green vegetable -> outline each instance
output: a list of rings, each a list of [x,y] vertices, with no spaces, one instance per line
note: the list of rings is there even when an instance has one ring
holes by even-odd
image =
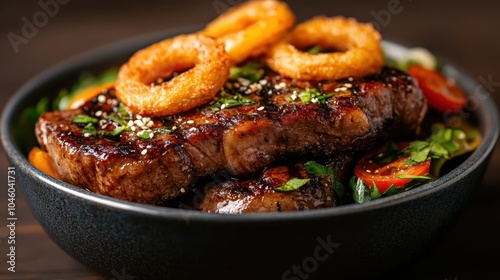
[[[333,93],[324,94],[320,93],[317,89],[307,89],[295,95],[304,103],[306,104],[313,103],[318,103],[325,104],[328,99],[334,95]],[[290,102],[295,100],[294,96],[288,100]]]
[[[90,135],[92,136],[96,136],[97,133],[93,123],[89,123],[83,128],[82,132],[82,136],[86,137]]]
[[[307,53],[315,55],[316,54],[320,53],[322,50],[323,49],[319,46],[314,46],[312,47],[306,51]]]
[[[278,187],[274,188],[274,190],[282,192],[290,192],[298,190],[298,189],[306,184],[311,180],[309,179],[304,179],[292,178],[283,185]]]
[[[355,203],[364,203],[368,202],[372,200],[372,198],[370,194],[370,188],[365,184],[363,180],[359,178],[357,179],[353,176],[350,181],[350,186],[353,191],[353,198]]]
[[[263,65],[259,63],[253,62],[249,62],[239,67],[235,66],[234,66],[230,68],[230,79],[232,79],[243,78],[248,80],[253,83],[254,83],[260,80],[264,74]]]
[[[86,124],[90,123],[94,124],[98,123],[98,119],[90,116],[81,114],[78,114],[73,117],[72,122],[76,124]]]
[[[313,161],[309,161],[304,164],[308,173],[317,176],[329,176],[331,181],[331,186],[332,188],[336,193],[339,197],[341,199],[345,196],[345,192],[346,192],[345,188],[341,182],[336,179],[335,171],[332,169],[326,166],[317,163]]]
[[[218,111],[222,109],[230,108],[243,105],[250,105],[255,103],[254,101],[248,98],[243,96],[240,94],[232,95],[228,94],[224,94],[217,99],[210,108],[213,111]]]

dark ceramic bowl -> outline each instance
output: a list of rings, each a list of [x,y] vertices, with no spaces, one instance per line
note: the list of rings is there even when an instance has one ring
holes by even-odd
[[[20,137],[13,132],[19,129],[18,119],[23,109],[34,104],[43,96],[55,96],[61,88],[70,86],[82,71],[100,72],[109,66],[116,66],[126,61],[134,51],[167,37],[197,29],[187,28],[152,34],[105,47],[66,62],[46,71],[29,82],[16,93],[3,111],[1,123],[1,140],[9,160],[16,168],[21,185],[32,210],[52,240],[73,257],[97,272],[120,279],[339,279],[381,274],[410,260],[434,244],[453,222],[455,218],[466,205],[471,194],[478,189],[499,133],[499,118],[494,103],[485,90],[469,77],[450,65],[443,66],[446,72],[457,80],[474,102],[473,115],[485,137],[476,151],[438,180],[407,192],[359,205],[347,205],[328,209],[268,214],[223,215],[131,203],[92,193],[49,177],[32,166],[25,157],[35,140],[31,127],[22,127],[28,136]],[[397,51],[403,47],[387,42]]]

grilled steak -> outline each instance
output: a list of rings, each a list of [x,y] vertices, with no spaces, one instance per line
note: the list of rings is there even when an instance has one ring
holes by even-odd
[[[40,144],[53,160],[55,169],[62,180],[94,192],[126,200],[149,204],[160,204],[172,198],[180,196],[194,186],[199,179],[224,170],[240,178],[252,176],[276,161],[285,158],[302,158],[329,157],[339,154],[365,151],[381,139],[394,136],[409,136],[417,134],[427,109],[425,99],[412,77],[393,69],[384,68],[381,74],[360,79],[313,83],[288,80],[267,70],[262,78],[254,84],[245,79],[232,80],[220,91],[223,98],[191,111],[174,116],[161,118],[150,118],[130,115],[113,94],[113,89],[104,92],[78,109],[73,110],[48,112],[42,115],[36,125],[36,134]],[[79,113],[97,118],[88,123],[75,123],[75,118]],[[229,108],[232,102],[221,102],[229,96],[244,105]]]
[[[195,196],[193,208],[207,212],[230,214],[291,211],[323,208],[336,206],[342,204],[342,199],[334,190],[333,179],[344,186],[348,184],[353,156],[339,156],[329,161],[328,167],[334,171],[334,177],[310,174],[302,161],[290,164],[274,166],[264,171],[259,175],[246,180],[240,180],[233,178],[220,182],[210,182],[203,187],[201,195]],[[311,179],[305,184],[296,191],[287,192],[275,190],[293,179]],[[183,201],[181,206],[187,206],[190,198],[188,196],[187,202]]]

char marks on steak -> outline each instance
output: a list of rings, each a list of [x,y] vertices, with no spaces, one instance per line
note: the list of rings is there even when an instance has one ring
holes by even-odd
[[[121,103],[115,97],[112,89],[75,110],[47,112],[40,117],[36,125],[36,134],[40,144],[53,160],[55,169],[62,180],[94,192],[130,201],[149,204],[161,204],[168,200],[179,196],[195,186],[199,180],[217,172],[226,171],[233,176],[242,178],[257,174],[278,160],[285,158],[328,158],[336,155],[366,151],[381,139],[394,136],[411,136],[418,133],[427,108],[424,97],[413,78],[402,72],[385,67],[380,74],[360,79],[313,83],[287,80],[272,72],[267,71],[261,80],[247,86],[240,82],[228,83],[222,90],[232,94],[240,94],[253,100],[254,104],[214,110],[211,104],[174,116],[139,120],[140,116],[129,116],[134,124],[127,120],[128,128],[117,136],[99,135],[85,137],[82,133],[83,125],[71,123],[76,114],[86,114],[100,118],[99,128],[109,132],[116,127],[116,123],[109,120],[109,116],[120,110]],[[334,93],[325,103],[313,99],[307,104],[295,97],[303,90],[316,88],[322,93]],[[138,135],[141,126],[146,126],[154,132],[151,138]]]

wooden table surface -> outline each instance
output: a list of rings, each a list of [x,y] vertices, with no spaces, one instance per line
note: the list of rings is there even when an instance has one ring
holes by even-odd
[[[0,108],[4,105],[12,94],[23,84],[46,68],[82,52],[128,37],[173,27],[206,23],[217,16],[220,11],[241,0],[231,0],[135,1],[132,5],[124,1],[105,1],[62,0],[22,1],[6,0],[0,3],[1,36]],[[480,81],[486,81],[488,89],[496,104],[500,104],[500,39],[498,35],[500,2],[485,0],[466,2],[448,0],[430,4],[423,1],[400,0],[368,1],[296,1],[288,1],[296,13],[298,22],[319,14],[353,16],[362,21],[371,21],[377,23],[384,38],[396,40],[410,46],[422,46],[453,61],[467,73]],[[395,272],[394,279],[500,279],[500,188],[498,184],[500,180],[500,149],[497,145],[481,186],[444,240],[420,259]],[[16,273],[7,271],[7,227],[0,225],[0,279],[105,279],[78,263],[55,245],[39,225],[19,191],[16,203],[18,218],[16,233]],[[6,183],[0,189],[0,224],[6,223],[7,207],[7,196]],[[7,170],[9,165],[1,149],[0,162],[2,182],[7,182]],[[26,26],[34,23],[35,28],[30,30]]]

